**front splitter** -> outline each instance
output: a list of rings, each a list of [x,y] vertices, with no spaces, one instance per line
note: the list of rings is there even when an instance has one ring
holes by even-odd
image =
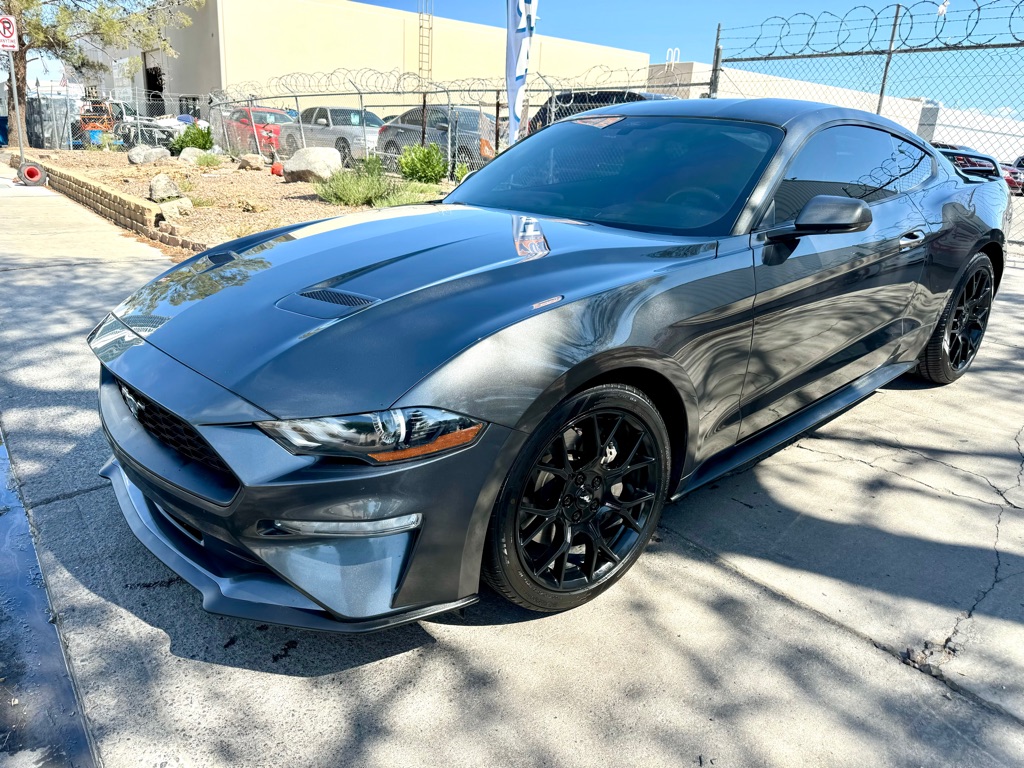
[[[436,615],[461,609],[479,601],[476,595],[449,603],[431,605],[375,618],[352,621],[340,620],[271,572],[236,570],[222,560],[204,564],[200,547],[194,547],[195,552],[185,552],[162,529],[156,518],[160,513],[124,472],[116,458],[111,458],[99,473],[110,480],[121,510],[135,536],[162,562],[202,594],[204,611],[255,621],[326,632],[357,634],[371,632],[412,622]]]

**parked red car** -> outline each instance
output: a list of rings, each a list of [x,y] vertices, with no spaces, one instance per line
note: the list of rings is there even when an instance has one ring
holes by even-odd
[[[1007,184],[1012,194],[1020,195],[1024,194],[1024,172],[1010,164],[1001,162],[1000,166]]]
[[[287,112],[278,109],[259,107],[245,107],[233,110],[225,120],[225,129],[230,148],[237,150],[245,148],[257,154],[256,138],[259,137],[259,150],[267,154],[280,149],[280,125],[295,122]],[[255,137],[252,124],[255,123]]]

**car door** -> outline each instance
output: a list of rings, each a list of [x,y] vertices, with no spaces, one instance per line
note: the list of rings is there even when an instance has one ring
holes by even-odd
[[[887,132],[859,125],[845,124],[820,129],[799,149],[780,181],[762,226],[750,238],[754,252],[756,295],[752,344],[742,403],[741,438],[751,435],[884,364],[901,343],[903,319],[925,264],[929,226],[908,191],[934,172],[931,157]],[[863,199],[870,206],[873,222],[864,232],[814,235],[783,242],[768,242],[763,230],[794,221],[805,204],[815,195],[835,195]]]
[[[321,107],[315,107],[311,112],[309,116],[310,122],[305,126],[307,146],[316,147],[330,147],[334,145],[330,135],[330,121],[327,108]]]

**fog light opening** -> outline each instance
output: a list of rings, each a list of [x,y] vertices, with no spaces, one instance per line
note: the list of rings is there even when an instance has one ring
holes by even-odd
[[[396,517],[376,520],[314,521],[273,520],[274,529],[291,534],[309,536],[357,536],[382,536],[412,530],[420,527],[422,519],[420,512]]]

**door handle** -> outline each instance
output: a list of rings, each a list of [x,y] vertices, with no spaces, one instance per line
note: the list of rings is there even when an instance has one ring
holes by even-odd
[[[925,233],[921,230],[914,230],[902,236],[899,242],[900,250],[907,250],[920,244],[924,241]]]

